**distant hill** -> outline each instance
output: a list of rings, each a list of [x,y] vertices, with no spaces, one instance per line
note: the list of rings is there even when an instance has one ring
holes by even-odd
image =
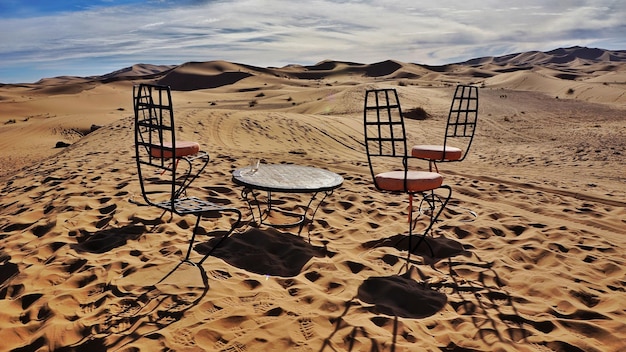
[[[560,67],[565,64],[588,64],[620,62],[626,62],[626,50],[619,50],[615,51],[602,49],[576,46],[568,48],[560,48],[545,52],[533,51],[510,54],[502,56],[492,56],[477,58],[455,64],[459,65],[480,66],[490,64],[504,66],[513,66],[534,67],[538,66],[553,67]]]
[[[461,68],[471,69],[470,74],[476,78],[488,78],[503,73],[543,68],[553,69],[559,71],[553,76],[565,79],[574,79],[585,73],[612,69],[614,64],[626,63],[626,50],[609,50],[575,46],[567,48],[560,48],[545,52],[531,51],[498,56],[481,57],[462,62],[438,66],[423,65],[415,63],[406,63],[390,60],[368,64],[328,60],[310,66],[290,65],[281,68],[273,67],[265,68],[223,61],[191,62],[176,66],[162,66],[139,64],[98,77],[88,77],[92,79],[106,81],[133,79],[156,79],[158,83],[171,85],[174,90],[189,90],[213,88],[233,83],[253,75],[265,75],[284,78],[317,80],[348,73],[365,77],[397,79],[404,78],[418,78],[437,73],[452,74]],[[201,75],[208,79],[203,82],[196,80],[191,83],[185,77]]]
[[[68,91],[68,86],[75,86],[72,92],[89,88],[93,83],[107,83],[121,81],[134,82],[147,81],[170,86],[175,90],[184,91],[211,89],[234,84],[250,77],[258,77],[267,82],[298,85],[297,80],[333,80],[339,77],[351,77],[362,82],[369,79],[378,80],[403,80],[408,84],[430,85],[453,84],[460,82],[480,85],[486,87],[544,91],[550,94],[563,96],[563,90],[577,89],[581,91],[582,87],[572,87],[570,83],[581,82],[600,84],[617,84],[626,80],[626,50],[609,50],[576,46],[556,49],[547,52],[531,51],[498,56],[481,57],[457,63],[435,66],[389,60],[369,64],[329,60],[306,66],[294,64],[281,67],[259,67],[238,63],[217,60],[204,62],[189,62],[179,65],[163,65],[137,64],[101,76],[81,77],[71,77],[67,76],[41,79],[38,83],[22,85],[39,89],[43,87],[48,91],[61,88],[63,92]],[[577,93],[575,97],[585,98]],[[542,86],[551,86],[548,90]],[[616,98],[609,97],[611,102]]]

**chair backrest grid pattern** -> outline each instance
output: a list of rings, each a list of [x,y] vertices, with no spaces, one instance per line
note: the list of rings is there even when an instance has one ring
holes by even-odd
[[[378,89],[366,91],[364,114],[364,123],[366,146],[368,156],[405,157],[407,152],[406,132],[398,97],[395,89]]]
[[[462,85],[458,85],[455,90],[449,113],[447,122],[443,147],[446,148],[449,138],[454,139],[463,139],[467,141],[463,156],[458,161],[462,161],[468,153],[474,137],[478,113],[478,88],[474,86]]]
[[[460,85],[456,87],[448,118],[448,124],[446,132],[446,137],[469,137],[473,136],[475,127],[478,109],[478,98],[477,87]]]
[[[146,201],[152,204],[163,201],[163,196],[170,202],[173,210],[176,195],[176,171],[177,163],[169,158],[168,155],[174,155],[176,144],[173,109],[170,89],[166,86],[162,86],[146,84],[141,84],[133,88],[135,123],[135,145],[138,171],[142,193]],[[154,149],[160,152],[153,153]]]
[[[387,170],[390,165],[383,160],[391,161],[396,160],[392,165],[400,166],[407,173],[407,168],[405,164],[407,155],[407,145],[405,125],[397,93],[395,89],[377,89],[366,91],[364,111],[364,132],[366,152],[368,159],[369,168],[376,188],[381,189],[377,183],[375,175],[383,169]],[[396,163],[398,158],[402,159],[401,164]],[[406,177],[405,182],[404,189],[407,190]]]
[[[141,85],[138,87],[139,95],[136,95],[135,104],[137,119],[138,134],[139,138],[138,144],[144,147],[147,154],[148,164],[161,167],[169,171],[173,170],[168,166],[172,164],[165,155],[173,155],[176,146],[176,142],[173,115],[173,108],[171,102],[171,94],[167,87],[147,85]],[[154,147],[164,152],[159,153],[150,153]],[[171,145],[164,145],[165,141],[171,143]]]

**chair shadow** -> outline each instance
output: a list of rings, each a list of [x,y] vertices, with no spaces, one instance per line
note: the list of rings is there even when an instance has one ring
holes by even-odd
[[[356,350],[364,351],[366,347],[362,340],[369,340],[369,351],[383,351],[390,347],[391,352],[396,350],[398,334],[401,334],[399,318],[412,319],[419,319],[434,315],[445,307],[447,299],[445,294],[434,291],[415,281],[408,274],[404,276],[374,277],[369,278],[359,287],[358,294],[345,304],[345,309],[340,316],[331,320],[335,328],[328,337],[324,339],[320,352],[328,350],[335,351],[341,350],[350,351]],[[366,309],[375,315],[371,320],[378,326],[392,326],[392,343],[375,338],[362,326],[355,326],[345,319],[353,305],[357,309]],[[348,329],[341,341],[348,346],[335,346],[332,341],[335,335]],[[373,305],[365,308],[359,301]],[[411,339],[415,337],[403,335],[403,339]],[[360,339],[361,343],[356,342]]]
[[[528,302],[524,297],[512,295],[506,289],[506,284],[494,269],[493,263],[484,261],[473,252],[470,260],[462,260],[449,257],[446,262],[448,269],[446,280],[427,284],[414,281],[409,273],[380,277],[371,277],[365,280],[359,288],[357,295],[345,303],[345,309],[342,314],[331,321],[336,328],[325,340],[320,351],[337,350],[332,341],[337,333],[343,336],[342,341],[348,345],[345,350],[352,351],[356,348],[364,350],[363,343],[358,348],[355,343],[358,338],[370,340],[370,351],[381,351],[390,342],[373,339],[363,326],[355,326],[345,319],[351,307],[358,309],[365,309],[375,315],[372,320],[375,324],[393,327],[391,351],[395,350],[398,337],[398,318],[421,319],[435,314],[447,306],[459,315],[458,320],[463,319],[473,324],[477,332],[476,337],[484,340],[486,344],[493,345],[495,338],[504,343],[529,343],[528,338],[536,334],[535,330],[546,333],[556,328],[554,321],[548,318],[533,319],[520,312],[518,305]],[[447,345],[438,346],[442,350],[467,351],[467,348],[450,341]],[[467,272],[469,267],[474,272],[471,278],[459,273]],[[363,305],[362,302],[372,306]]]
[[[282,232],[274,228],[256,228],[250,227],[245,232],[232,235],[221,245],[213,250],[212,256],[220,258],[232,266],[257,274],[284,277],[293,277],[298,275],[304,266],[312,257],[321,257],[332,256],[336,253],[331,252],[325,247],[314,246],[307,242],[301,237],[290,233]],[[220,238],[213,238],[206,242],[197,244],[194,250],[201,254],[205,254],[218,242]]]
[[[428,283],[416,281],[413,277],[422,275],[419,271],[413,276],[413,272],[418,270],[408,262],[402,267],[407,269],[403,274],[380,277],[370,277],[364,281],[358,290],[357,298],[363,302],[374,305],[368,309],[373,313],[412,319],[420,319],[436,314],[447,304],[447,296],[433,288]],[[461,243],[455,240],[441,236],[436,238],[428,237],[415,246],[418,240],[413,240],[411,253],[421,256],[424,262],[432,267],[441,260],[459,255],[468,256],[472,255]],[[409,251],[409,239],[407,235],[399,234],[391,237],[375,240],[363,243],[362,246],[366,248],[391,247],[404,252]],[[403,260],[397,257],[393,259],[385,258],[387,262]]]
[[[431,289],[428,284],[422,282],[418,282],[411,277],[411,270],[401,275],[396,275],[376,277],[370,277],[365,280],[358,289],[357,297],[360,301],[373,305],[367,308],[371,313],[378,314],[384,314],[389,316],[413,319],[419,319],[428,317],[433,315],[440,311],[447,304],[447,297],[444,293]]]
[[[437,237],[427,237],[416,246],[419,240],[419,236],[414,236],[412,243],[413,248],[410,254],[421,256],[425,264],[432,266],[441,260],[453,257],[458,255],[471,256],[471,252],[465,249],[462,243],[452,239],[447,238],[443,236]],[[381,247],[391,247],[403,252],[409,251],[409,237],[405,234],[399,234],[390,237],[369,241],[362,244],[363,248],[371,249]],[[434,255],[431,255],[429,244],[432,249]]]
[[[448,259],[449,280],[433,285],[451,292],[451,297],[457,297],[456,302],[450,302],[451,307],[462,316],[472,315],[471,320],[477,331],[477,337],[484,339],[486,343],[493,344],[493,335],[500,341],[507,343],[511,341],[526,342],[528,337],[534,334],[529,328],[530,327],[542,332],[549,332],[557,326],[551,319],[533,319],[527,317],[518,310],[517,305],[528,302],[525,297],[511,295],[506,289],[506,284],[494,269],[493,262],[486,262],[477,255],[473,254],[476,261],[465,262]],[[477,278],[473,279],[461,276],[457,271],[457,267],[466,272],[469,266]],[[451,342],[446,348],[451,349],[462,348]],[[508,335],[506,339],[503,335]]]
[[[399,318],[410,319],[422,319],[438,314],[448,303],[448,296],[442,292],[441,285],[415,281],[414,277],[423,275],[414,267],[408,263],[402,267],[408,269],[402,274],[367,278],[358,288],[357,295],[345,304],[345,309],[341,315],[332,321],[336,329],[325,339],[320,351],[331,350],[336,350],[331,341],[340,330],[351,328],[343,339],[348,345],[345,350],[350,351],[356,349],[355,342],[358,337],[369,339],[371,344],[370,351],[377,351],[385,349],[385,342],[373,339],[363,327],[353,326],[344,320],[353,305],[358,309],[365,309],[375,316],[371,319],[377,324],[391,326],[393,330],[393,339],[390,344],[393,352],[397,345]],[[432,257],[428,245],[423,241],[411,252],[422,257],[425,263],[433,266],[439,261],[460,255],[470,257],[474,255],[459,242],[442,236],[435,238],[427,237],[434,254]],[[365,248],[370,249],[381,247],[391,247],[404,252],[409,248],[408,237],[405,233],[390,237],[366,242],[361,245]],[[394,255],[394,258],[383,258],[390,265],[405,259]],[[413,242],[414,247],[418,239]]]
[[[206,296],[209,290],[209,281],[207,273],[202,266],[186,261],[179,261],[164,275],[155,276],[153,283],[146,286],[138,286],[129,291],[124,285],[110,284],[110,291],[114,298],[110,305],[110,312],[94,325],[85,328],[83,339],[72,345],[57,350],[61,351],[99,351],[118,350],[152,334],[157,334],[177,322],[185,315],[187,311],[197,306]],[[198,270],[201,281],[195,276],[193,287],[187,287],[186,295],[181,295],[181,290],[174,274],[180,270]],[[189,279],[189,274],[181,274]],[[143,273],[139,275],[150,275]]]

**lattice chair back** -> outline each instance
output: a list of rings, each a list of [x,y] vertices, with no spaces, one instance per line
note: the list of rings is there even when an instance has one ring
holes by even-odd
[[[375,89],[366,91],[364,107],[364,135],[366,152],[371,173],[376,189],[382,190],[376,179],[375,175],[387,170],[394,165],[402,171],[402,162],[407,156],[407,146],[406,131],[400,103],[396,89]]]
[[[444,144],[444,148],[448,145],[459,145],[463,152],[462,155],[458,160],[450,160],[452,161],[460,161],[464,160],[470,149],[475,133],[478,114],[478,88],[474,86],[460,85],[456,87],[449,113],[446,128]],[[441,157],[445,160],[445,156]]]
[[[443,144],[438,144],[416,145],[411,148],[411,156],[418,158],[428,160],[430,169],[434,169],[438,171],[436,163],[441,162],[456,162],[464,160],[468,153],[472,144],[475,134],[478,115],[478,88],[474,86],[464,85],[458,85],[455,90],[449,111],[444,137]]]
[[[156,85],[141,84],[134,87],[135,135],[136,158],[141,188],[144,199],[148,204],[162,206],[168,202],[170,210],[174,211],[175,200],[179,198],[195,177],[191,175],[192,167],[189,162],[179,163],[183,158],[188,160],[191,156],[208,158],[207,153],[202,154],[198,143],[187,141],[177,141],[171,91],[169,87]]]

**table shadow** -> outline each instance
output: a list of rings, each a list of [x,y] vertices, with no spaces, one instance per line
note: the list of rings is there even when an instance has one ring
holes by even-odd
[[[245,232],[232,235],[220,246],[213,251],[210,255],[221,259],[233,266],[253,273],[272,276],[289,277],[297,276],[308,261],[314,257],[334,256],[334,253],[330,252],[324,247],[313,246],[302,238],[293,234],[282,232],[274,228],[249,228]],[[214,238],[206,242],[198,244],[194,249],[201,254],[206,254],[219,239]]]
[[[86,252],[98,254],[102,254],[110,251],[116,248],[124,246],[130,241],[136,240],[148,231],[144,224],[130,224],[119,228],[112,228],[100,230],[92,233],[85,231],[80,231],[76,236],[77,243],[71,245],[71,248],[79,252]]]

